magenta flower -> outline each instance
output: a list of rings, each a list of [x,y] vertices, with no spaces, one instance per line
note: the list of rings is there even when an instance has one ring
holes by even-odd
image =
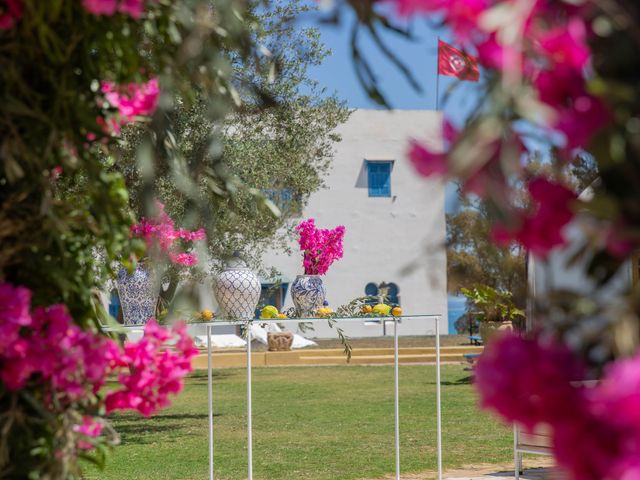
[[[409,159],[417,173],[425,177],[429,177],[435,175],[442,175],[448,172],[448,155],[445,153],[439,153],[431,151],[413,139],[410,144],[410,148],[408,154]]]
[[[118,12],[126,14],[137,19],[141,17],[144,13],[145,0],[83,0],[83,6],[86,10],[94,15],[102,15],[111,16]]]
[[[564,149],[567,156],[576,148],[587,147],[592,137],[610,121],[610,113],[601,100],[587,92],[585,81],[580,72],[565,65],[559,65],[551,71],[542,71],[535,80],[535,86],[539,93],[540,99],[555,110],[556,114],[555,120],[550,126],[564,135],[566,142]]]
[[[166,254],[171,262],[178,265],[189,266],[197,265],[197,256],[193,253],[188,253],[177,251],[179,240],[186,242],[193,242],[202,240],[206,238],[205,230],[201,228],[195,231],[190,231],[183,229],[175,229],[174,222],[165,211],[163,203],[156,201],[156,208],[157,212],[155,217],[151,219],[147,219],[143,218],[140,222],[131,227],[131,232],[144,240],[148,248],[161,253]]]
[[[303,253],[303,265],[306,275],[321,275],[325,274],[332,263],[343,256],[343,240],[345,232],[345,226],[339,226],[332,230],[324,229],[317,229],[313,219],[309,219],[297,225],[296,229],[299,233],[299,242],[300,248]]]
[[[132,83],[120,86],[108,81],[103,81],[101,85],[101,90],[110,106],[117,109],[121,119],[121,124],[133,122],[137,116],[150,116],[156,109],[160,91],[158,80],[154,78],[145,83]]]
[[[99,437],[103,430],[104,424],[100,419],[86,415],[82,418],[82,424],[75,425],[72,430],[76,433],[79,434],[80,438],[77,442],[77,448],[81,450],[89,450],[94,448],[94,444],[90,441],[86,440]]]
[[[83,6],[86,10],[95,15],[106,15],[110,16],[114,14],[117,10],[118,6],[118,0],[83,0]]]
[[[590,388],[575,382],[586,380],[585,367],[575,354],[556,342],[544,341],[540,338],[526,339],[507,333],[486,348],[477,366],[476,381],[483,406],[496,411],[509,422],[517,422],[531,429],[540,424],[551,426],[553,451],[558,465],[574,480],[636,480],[640,472],[640,355],[613,363],[607,370],[600,383]]]
[[[66,405],[84,402],[91,398],[99,399],[108,375],[117,373],[123,388],[106,394],[105,403],[109,412],[119,408],[137,410],[148,416],[169,403],[168,395],[181,391],[184,377],[191,371],[191,358],[197,353],[184,325],[179,325],[172,331],[159,327],[154,320],[147,325],[143,339],[135,343],[128,342],[122,350],[114,340],[90,330],[84,330],[74,323],[64,305],[39,307],[30,312],[30,292],[26,289],[0,283],[0,324],[3,328],[0,340],[7,344],[0,351],[0,379],[6,389],[14,391],[27,387],[30,383],[44,385],[49,408],[53,411]],[[87,436],[98,435],[102,425],[84,424],[75,430]],[[164,344],[172,338],[177,342],[172,350]],[[79,448],[90,447],[90,443],[79,444]],[[13,341],[6,343],[8,337]]]
[[[448,155],[447,150],[457,139],[459,132],[446,118],[443,123],[443,143],[445,148],[445,152],[437,152],[421,144],[415,140],[411,140],[408,155],[409,159],[417,173],[425,177],[429,177],[433,175],[445,175],[448,171]]]
[[[571,385],[572,381],[584,379],[585,368],[572,352],[562,345],[552,341],[544,342],[526,339],[512,334],[504,334],[489,345],[481,356],[476,369],[476,384],[481,397],[482,407],[493,409],[509,422],[517,422],[529,428],[543,422],[552,422],[567,415],[567,410],[575,409],[582,400],[582,392]],[[530,392],[538,392],[535,396]]]
[[[521,212],[517,228],[508,228],[502,225],[495,225],[492,233],[494,240],[501,244],[507,244],[515,240],[530,250],[536,257],[545,258],[552,249],[565,244],[564,229],[575,216],[571,206],[577,197],[573,191],[559,184],[548,180],[542,177],[537,177],[530,182],[528,186],[529,193],[535,206],[533,213]]]
[[[138,342],[134,343],[126,342],[124,349],[124,355],[120,358],[128,365],[118,376],[118,381],[124,387],[106,395],[105,404],[108,413],[116,410],[133,409],[145,416],[149,416],[169,404],[169,395],[179,393],[184,385],[184,377],[192,371],[191,360],[198,352],[191,339],[186,332],[186,326],[178,325],[172,333],[158,325],[155,320],[151,320],[145,327],[145,336]],[[176,337],[175,349],[171,350],[163,346],[169,339]]]
[[[550,63],[554,66],[570,67],[577,72],[581,72],[588,62],[590,58],[590,50],[588,49],[586,27],[584,21],[578,17],[572,17],[566,24],[538,34],[536,45],[540,54]]]
[[[22,18],[24,9],[22,0],[0,0],[0,30],[6,30],[12,28],[15,24],[18,21]]]

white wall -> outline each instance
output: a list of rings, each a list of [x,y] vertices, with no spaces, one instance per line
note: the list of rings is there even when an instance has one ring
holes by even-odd
[[[433,111],[406,111],[356,110],[347,122],[337,129],[343,140],[337,145],[332,170],[326,179],[327,188],[313,194],[302,218],[315,218],[318,228],[332,228],[341,224],[346,227],[344,258],[336,262],[323,278],[330,306],[334,308],[363,295],[366,283],[394,282],[399,286],[401,305],[405,314],[441,314],[441,333],[447,333],[446,260],[445,249],[444,184],[438,180],[426,180],[417,176],[406,158],[409,138],[418,138],[433,148],[441,148],[441,114]],[[368,197],[366,160],[394,160],[391,176],[391,197]],[[303,272],[301,255],[294,244],[294,255],[289,257],[274,251],[264,257],[265,265],[275,267],[291,280]],[[382,326],[367,326],[362,322],[341,324],[347,334],[356,337],[382,335]],[[435,332],[433,322],[407,321],[398,327],[400,335],[415,335]],[[335,332],[322,323],[316,323],[314,336],[320,338],[335,336]],[[408,267],[416,267],[409,274],[401,272]],[[293,306],[288,293],[285,307]]]

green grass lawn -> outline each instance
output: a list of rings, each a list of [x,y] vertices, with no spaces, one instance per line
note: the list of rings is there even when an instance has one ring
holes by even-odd
[[[333,366],[329,367],[290,367],[253,369],[254,475],[256,479],[358,479],[379,477],[394,471],[393,366]],[[87,479],[206,479],[208,474],[207,401],[206,372],[199,372],[188,380],[185,390],[169,409],[148,420],[133,414],[115,415],[113,421],[123,441],[110,457],[105,472],[88,467]],[[511,431],[477,409],[475,393],[462,366],[447,365],[442,367],[443,379],[442,413],[443,417],[443,448],[445,468],[478,463],[508,462],[512,457]],[[403,473],[436,469],[435,366],[400,366],[401,462]],[[215,371],[214,386],[215,463],[216,479],[246,479],[246,374],[243,368]]]

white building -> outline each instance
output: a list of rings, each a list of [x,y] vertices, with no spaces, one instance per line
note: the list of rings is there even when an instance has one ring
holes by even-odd
[[[333,228],[338,225],[345,225],[344,257],[332,265],[323,279],[327,292],[327,300],[334,309],[359,297],[378,294],[379,286],[384,283],[390,287],[388,293],[392,300],[400,304],[405,315],[419,314],[440,315],[440,333],[447,334],[446,252],[445,247],[444,183],[436,179],[424,179],[416,175],[408,161],[406,155],[411,138],[419,139],[433,149],[441,148],[442,113],[431,111],[411,111],[355,110],[346,123],[337,128],[343,140],[337,144],[331,171],[325,181],[327,187],[312,195],[302,218],[314,218],[319,228]],[[292,242],[293,256],[272,251],[263,258],[265,267],[274,267],[282,273],[283,284],[273,299],[267,301],[283,309],[293,307],[288,288],[297,275],[303,273],[302,260],[296,242]],[[339,323],[349,337],[371,337],[384,335],[384,324],[364,320]],[[433,320],[404,318],[398,326],[399,335],[422,335],[435,333]],[[199,286],[201,307],[217,310],[210,281]],[[307,337],[324,338],[336,337],[336,331],[326,324],[317,322],[313,332],[303,333]],[[119,303],[115,290],[105,301],[113,315],[117,315]],[[215,327],[216,334],[235,333],[236,327]],[[194,324],[190,329],[194,334],[204,334],[204,329]],[[265,291],[270,285],[262,284]]]
[[[338,225],[345,225],[344,257],[332,265],[323,279],[330,305],[334,309],[366,294],[374,294],[381,283],[392,284],[390,295],[396,296],[404,314],[439,314],[441,333],[447,333],[447,312],[444,192],[444,183],[436,179],[423,179],[415,174],[406,156],[410,138],[419,139],[432,148],[441,148],[441,113],[432,111],[395,110],[355,110],[347,122],[337,128],[343,139],[337,144],[331,172],[326,179],[327,188],[312,195],[302,218],[314,218],[318,228],[333,228]],[[264,265],[278,268],[286,282],[303,273],[302,256],[294,243],[292,257],[274,251],[264,257]],[[352,337],[370,337],[383,335],[382,325],[364,321],[340,323],[346,334]],[[434,321],[404,319],[398,328],[399,335],[422,335],[434,332]],[[335,337],[335,331],[324,323],[316,323],[314,331],[305,334],[317,338]],[[275,303],[284,302],[283,309],[293,306],[285,283]]]

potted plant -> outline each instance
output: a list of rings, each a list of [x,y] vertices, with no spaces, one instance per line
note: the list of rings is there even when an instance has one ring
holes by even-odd
[[[130,228],[132,236],[143,239],[147,247],[147,257],[136,263],[132,270],[123,267],[119,269],[116,276],[118,293],[122,309],[124,325],[145,325],[149,319],[154,317],[160,289],[160,276],[154,266],[166,258],[173,264],[184,266],[193,266],[198,263],[195,253],[186,251],[193,242],[204,239],[205,235],[204,229],[193,231],[182,229],[176,229],[173,221],[164,210],[164,205],[157,200],[155,207],[156,211],[152,219],[144,218]]]
[[[301,318],[313,315],[315,311],[321,307],[325,301],[326,293],[322,280],[320,276],[325,274],[332,263],[343,256],[343,241],[345,230],[345,226],[338,226],[334,229],[318,229],[315,225],[314,218],[301,222],[296,228],[299,234],[299,245],[303,255],[304,275],[297,276],[291,287],[291,294],[297,313]]]
[[[472,289],[461,288],[461,291],[473,305],[476,319],[480,322],[479,334],[486,344],[496,332],[500,330],[512,330],[514,321],[524,317],[524,311],[516,307],[512,300],[512,294],[508,291],[501,291],[486,285],[479,285]]]

